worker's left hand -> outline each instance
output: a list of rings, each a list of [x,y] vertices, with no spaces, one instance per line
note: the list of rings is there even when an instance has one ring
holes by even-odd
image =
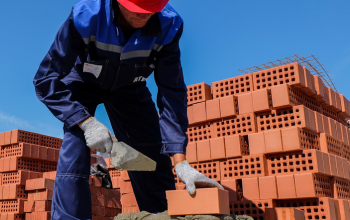
[[[216,181],[209,178],[199,172],[190,166],[190,165],[187,161],[183,161],[175,166],[175,171],[180,180],[186,184],[186,188],[188,192],[192,195],[196,192],[196,187],[205,188],[209,188],[216,187],[223,190],[225,189],[217,182]]]

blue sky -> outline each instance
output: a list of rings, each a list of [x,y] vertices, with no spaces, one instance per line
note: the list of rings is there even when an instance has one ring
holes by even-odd
[[[350,77],[350,24],[350,1],[342,0],[336,1],[322,0],[266,1],[240,0],[201,1],[195,0],[170,0],[171,5],[179,12],[185,21],[184,32],[181,42],[183,68],[187,85],[203,82],[210,83],[242,74],[238,70],[297,54],[303,56],[316,55],[331,74],[339,92],[350,98],[350,92],[347,88]],[[1,33],[0,38],[1,47],[0,52],[1,77],[0,82],[0,132],[16,129],[21,129],[58,137],[63,137],[62,123],[56,119],[36,97],[32,83],[33,78],[41,61],[52,43],[56,33],[59,28],[70,13],[71,7],[78,1],[74,0],[57,1],[49,0],[45,1],[39,0],[21,1],[3,1],[0,10],[1,21],[0,26]],[[103,105],[98,107],[96,117],[110,127]],[[148,80],[149,87],[155,98],[157,89],[151,76]]]

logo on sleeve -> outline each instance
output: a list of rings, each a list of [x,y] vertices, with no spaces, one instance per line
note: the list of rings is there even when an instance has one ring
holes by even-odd
[[[142,76],[138,76],[140,77],[136,77],[133,82],[134,83],[138,82],[142,82],[146,81],[147,78],[146,78]]]

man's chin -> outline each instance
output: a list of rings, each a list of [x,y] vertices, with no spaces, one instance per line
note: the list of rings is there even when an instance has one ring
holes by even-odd
[[[147,22],[143,23],[133,23],[131,26],[134,28],[140,28],[144,27],[147,23]]]

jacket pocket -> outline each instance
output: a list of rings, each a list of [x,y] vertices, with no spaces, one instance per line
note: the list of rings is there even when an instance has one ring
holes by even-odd
[[[83,65],[83,72],[82,77],[84,81],[97,87],[104,89],[104,87],[106,75],[108,68],[109,60],[107,59],[103,59],[105,60],[100,60],[85,62]]]

